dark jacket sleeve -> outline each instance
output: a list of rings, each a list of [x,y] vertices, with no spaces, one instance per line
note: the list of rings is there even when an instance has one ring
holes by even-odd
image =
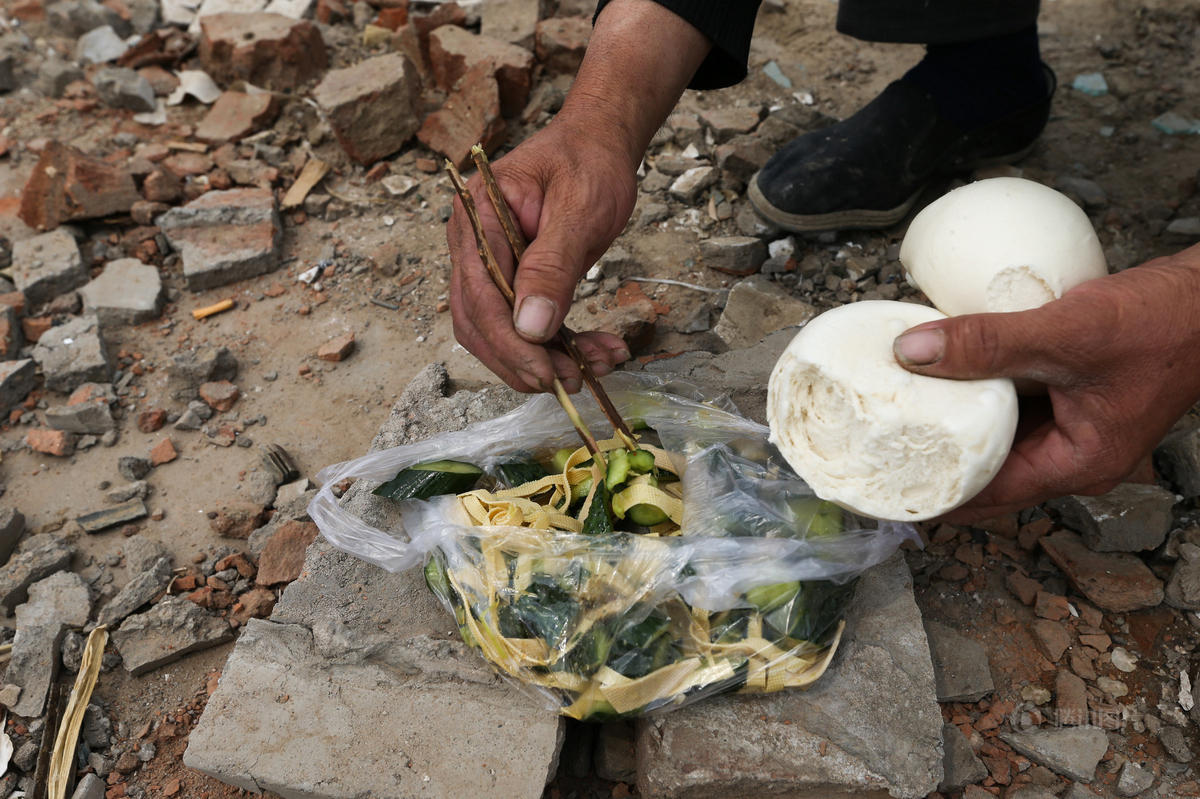
[[[693,77],[688,88],[697,89],[723,88],[738,83],[746,77],[748,56],[756,14],[761,0],[654,0],[659,4],[681,17],[706,35],[713,42],[713,48]],[[599,0],[596,17],[604,8],[610,0]]]

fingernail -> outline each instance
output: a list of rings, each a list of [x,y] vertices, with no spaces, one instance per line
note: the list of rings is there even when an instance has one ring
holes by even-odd
[[[582,384],[581,379],[572,377],[561,381],[564,389],[569,394],[574,394],[580,391]]]
[[[944,353],[945,341],[944,331],[936,328],[915,331],[903,334],[895,340],[893,347],[895,356],[904,364],[915,365],[930,365],[941,359]]]
[[[527,296],[522,301],[514,317],[514,324],[519,333],[528,338],[540,340],[548,338],[553,331],[550,328],[556,312],[556,307],[553,302],[543,297],[535,296]]]
[[[630,351],[626,348],[623,347],[614,351],[614,355],[619,362],[623,362],[628,360],[632,357]]]
[[[602,377],[609,374],[614,370],[606,361],[589,361],[589,367],[595,376]]]

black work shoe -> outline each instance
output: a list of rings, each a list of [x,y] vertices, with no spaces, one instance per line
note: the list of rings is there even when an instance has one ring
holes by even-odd
[[[751,180],[747,195],[758,214],[780,227],[797,233],[845,229],[870,229],[887,227],[903,219],[926,185],[937,176],[1011,162],[1027,155],[1046,123],[1055,86],[1054,73],[1046,67],[1047,92],[1040,100],[991,123],[965,131],[940,114],[930,93],[912,81],[902,80],[891,83],[880,95],[850,118],[824,129],[802,135],[777,152]]]

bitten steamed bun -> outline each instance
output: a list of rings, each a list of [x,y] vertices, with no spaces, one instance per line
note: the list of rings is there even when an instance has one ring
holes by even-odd
[[[997,474],[1011,446],[1018,417],[1016,394],[1010,379],[958,381],[916,375],[899,366],[893,354],[893,340],[912,326],[945,317],[933,308],[900,302],[865,301],[827,311],[811,321],[796,335],[774,367],[768,386],[767,414],[773,441],[793,468],[819,496],[861,514],[885,520],[915,521],[939,516],[972,498]]]

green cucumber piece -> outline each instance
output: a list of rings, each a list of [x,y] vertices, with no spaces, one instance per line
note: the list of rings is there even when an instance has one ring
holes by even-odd
[[[613,521],[609,507],[610,498],[608,489],[603,481],[598,485],[582,529],[582,535],[610,535],[614,533]]]
[[[444,603],[450,604],[450,595],[451,589],[444,566],[437,557],[431,556],[424,568],[424,576],[428,587],[435,596]]]
[[[797,523],[797,530],[817,538],[830,538],[841,534],[843,530],[843,509],[831,502],[813,498],[793,499],[789,504]]]
[[[571,496],[570,501],[572,504],[583,500],[591,490],[594,481],[592,477],[588,477],[571,487]]]
[[[549,473],[543,465],[532,461],[516,460],[496,465],[496,470],[500,479],[507,487],[512,488],[546,477]]]
[[[570,457],[574,451],[572,448],[562,448],[555,452],[552,459],[552,466],[553,472],[558,473],[563,472]]]
[[[626,514],[626,518],[635,524],[646,527],[652,527],[665,522],[669,519],[668,515],[661,509],[656,506],[647,504],[639,504],[630,508]]]
[[[403,470],[390,480],[380,485],[371,493],[397,501],[412,499],[427,499],[434,496],[449,494],[458,494],[473,488],[482,474],[482,470],[472,464],[447,460],[441,460],[414,465]]]
[[[609,452],[605,480],[606,486],[610,492],[614,490],[628,478],[630,469],[628,451],[620,449]]]
[[[797,580],[783,583],[756,586],[746,591],[744,595],[747,602],[752,605],[761,613],[768,613],[790,601],[799,593],[801,586]]]
[[[655,463],[653,454],[648,451],[639,449],[633,452],[628,455],[629,469],[634,472],[641,474],[645,474],[650,472],[654,469]]]

